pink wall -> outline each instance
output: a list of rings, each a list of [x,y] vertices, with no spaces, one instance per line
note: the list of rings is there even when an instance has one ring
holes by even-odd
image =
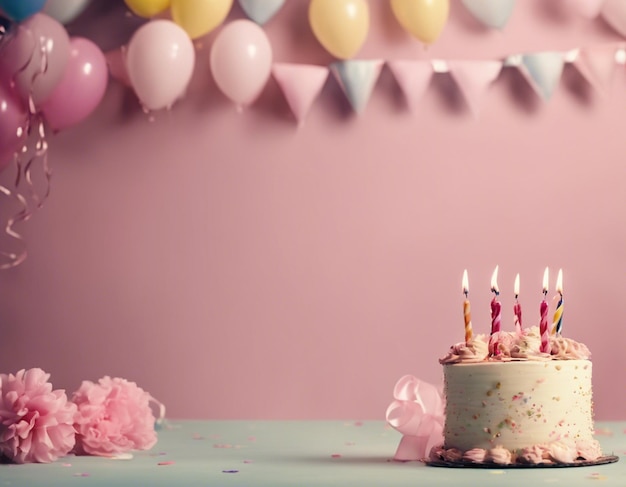
[[[220,418],[383,418],[396,379],[409,372],[433,383],[442,379],[438,358],[463,335],[461,273],[469,269],[475,331],[489,330],[489,278],[499,263],[505,328],[512,329],[513,279],[520,272],[525,325],[538,324],[543,268],[564,269],[566,301],[563,333],[587,344],[593,352],[596,418],[623,419],[626,408],[624,326],[626,215],[624,122],[626,101],[624,68],[619,65],[610,94],[604,98],[592,89],[571,65],[549,103],[542,103],[516,69],[506,68],[487,94],[480,119],[475,121],[448,75],[438,74],[415,113],[407,110],[396,82],[385,68],[364,115],[354,117],[334,78],[329,80],[303,127],[298,129],[276,83],[271,79],[258,102],[240,116],[218,91],[209,74],[207,58],[214,33],[203,42],[191,88],[184,100],[149,123],[131,92],[113,81],[101,106],[86,122],[51,138],[52,193],[44,208],[20,228],[28,243],[29,257],[22,266],[0,274],[0,371],[39,366],[51,372],[54,384],[72,391],[84,380],[108,374],[132,379],[165,403],[171,417]],[[426,51],[398,27],[386,2],[372,0],[372,28],[360,58],[494,58],[514,53],[591,46],[622,39],[601,20],[591,21],[559,10],[559,2],[521,0],[503,32],[486,31],[473,21],[456,0],[441,40]],[[307,2],[291,0],[266,27],[277,61],[325,63],[332,61],[310,33],[306,17]],[[105,51],[123,43],[138,23],[124,16],[123,2],[97,1],[69,30],[93,38]],[[1,179],[7,185],[13,176],[6,171]],[[236,5],[230,18],[243,16]]]

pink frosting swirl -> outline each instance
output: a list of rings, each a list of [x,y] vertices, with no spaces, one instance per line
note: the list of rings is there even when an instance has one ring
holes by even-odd
[[[602,456],[602,450],[600,445],[597,440],[594,439],[589,441],[581,441],[576,443],[577,456],[585,460],[592,461]]]
[[[510,332],[502,331],[498,332],[498,347],[499,353],[493,357],[488,356],[488,346],[489,338],[482,334],[474,336],[470,341],[458,343],[452,346],[446,355],[439,360],[440,364],[473,363],[491,360],[499,361],[518,360],[578,360],[590,358],[591,354],[586,345],[569,338],[565,338],[559,335],[551,337],[551,354],[540,352],[541,338],[537,325],[524,329],[521,335],[514,331]]]
[[[447,355],[439,360],[440,364],[467,363],[481,362],[487,359],[488,355],[488,345],[484,334],[474,336],[469,342],[461,342],[451,346]]]
[[[521,449],[518,453],[518,461],[521,463],[536,464],[543,463],[548,457],[547,450],[545,446],[541,445],[535,445]]]
[[[496,446],[488,451],[487,458],[494,463],[504,465],[512,463],[512,456],[511,452],[507,449],[501,446]]]
[[[483,463],[485,460],[487,452],[481,448],[474,448],[467,451],[463,454],[463,460],[465,460],[474,463]]]

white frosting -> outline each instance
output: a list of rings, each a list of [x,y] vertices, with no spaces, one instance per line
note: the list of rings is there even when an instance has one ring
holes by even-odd
[[[592,363],[588,360],[530,360],[526,361],[463,363],[452,363],[444,365],[446,405],[446,418],[444,432],[444,449],[452,448],[467,452],[480,448],[488,452],[487,457],[499,463],[507,459],[501,449],[519,453],[523,460],[535,462],[547,457],[554,461],[567,462],[578,457],[580,452],[588,450],[599,456],[600,452],[593,437],[592,398]],[[545,450],[539,451],[536,445],[543,445]]]

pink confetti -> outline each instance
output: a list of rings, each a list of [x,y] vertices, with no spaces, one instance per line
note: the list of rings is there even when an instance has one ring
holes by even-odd
[[[197,433],[194,433],[192,437],[195,440],[201,440],[205,439],[204,436],[201,435]]]
[[[354,446],[355,444],[355,442],[347,441],[349,442],[345,442],[345,445],[348,446]]]
[[[78,472],[73,474],[74,477],[88,477],[91,475],[88,473],[82,473]]]
[[[248,464],[253,463],[253,460],[244,459],[243,462],[244,464]]]
[[[167,466],[172,465],[176,462],[172,461],[162,461],[157,463],[158,466]]]
[[[61,466],[64,467],[70,467],[73,465],[70,463],[62,463]]]
[[[342,455],[340,454],[334,453],[336,454],[332,454],[331,457],[332,458],[341,458]]]
[[[610,429],[604,428],[599,428],[594,430],[594,435],[608,436],[612,436],[614,434],[613,433]]]
[[[356,421],[355,423],[354,421],[354,426],[361,427],[359,426],[363,426],[364,423],[361,421]]]
[[[216,448],[232,448],[232,445],[230,444],[214,444],[213,447]]]
[[[248,441],[254,441],[252,442],[256,441],[256,437],[254,436],[250,436],[246,439],[248,439]]]

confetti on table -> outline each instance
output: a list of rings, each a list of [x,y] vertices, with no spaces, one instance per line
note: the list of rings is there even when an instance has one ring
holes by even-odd
[[[602,474],[595,472],[591,474],[587,477],[587,478],[595,480],[605,480],[608,478],[604,475],[600,475]]]
[[[91,475],[88,473],[82,473],[78,472],[73,474],[74,477],[88,477]]]
[[[253,460],[245,459],[244,458],[243,463],[248,464],[253,463]]]
[[[232,448],[232,445],[230,444],[215,444],[214,443],[213,448]]]
[[[614,434],[613,433],[610,429],[606,428],[599,428],[594,430],[594,435],[607,436],[611,436]]]
[[[348,441],[344,443],[346,444],[344,445],[349,446],[354,446],[355,444],[355,442]]]
[[[361,421],[356,421],[355,423],[354,421],[354,426],[355,426],[359,427],[364,425],[365,424]]]
[[[503,470],[490,470],[490,473],[496,475],[504,474],[506,472]]]
[[[248,439],[248,441],[252,441],[252,442],[256,441],[256,437],[254,436],[250,436],[246,439]]]
[[[176,462],[172,461],[162,461],[157,463],[158,466],[167,466],[172,465]]]
[[[222,470],[223,473],[237,473],[240,471],[236,470]]]
[[[204,440],[205,438],[205,437],[197,433],[194,433],[192,437],[192,439],[197,440]]]
[[[133,459],[133,454],[129,453],[121,453],[108,457],[112,460],[129,460]]]
[[[341,458],[342,455],[340,454],[334,453],[336,454],[331,454],[331,458]]]
[[[73,465],[70,463],[62,463],[61,466],[64,467],[70,467]]]

